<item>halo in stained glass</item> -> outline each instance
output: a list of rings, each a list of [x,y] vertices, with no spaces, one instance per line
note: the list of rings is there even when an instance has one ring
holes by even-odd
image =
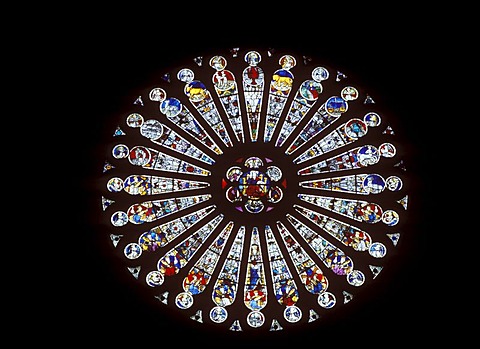
[[[303,59],[298,53],[238,49],[196,57],[177,67],[164,67],[170,79],[158,78],[155,86],[147,86],[132,97],[132,103],[119,119],[113,141],[109,139],[104,167],[100,177],[104,190],[101,194],[102,211],[111,228],[104,237],[112,240],[112,253],[118,256],[127,273],[136,270],[131,282],[138,284],[138,296],[158,300],[159,311],[177,312],[199,326],[210,324],[224,331],[282,331],[328,320],[330,314],[354,301],[356,295],[374,286],[390,258],[395,255],[408,213],[408,174],[403,163],[406,148],[392,126],[395,117],[388,107],[378,104],[362,83],[354,81],[325,62]]]

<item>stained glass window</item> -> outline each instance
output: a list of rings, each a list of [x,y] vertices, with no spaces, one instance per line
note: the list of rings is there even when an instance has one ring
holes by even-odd
[[[127,109],[121,112],[105,145],[105,162],[97,177],[101,191],[98,199],[106,229],[100,238],[110,239],[111,251],[141,297],[153,300],[160,311],[189,319],[198,326],[211,325],[225,332],[274,332],[311,326],[356,301],[356,297],[374,287],[392,258],[397,255],[397,245],[408,232],[404,227],[409,215],[410,182],[408,168],[404,161],[409,148],[397,133],[395,117],[387,105],[379,104],[365,82],[357,81],[328,63],[292,52],[275,50],[231,48],[227,50],[194,57],[182,65],[166,67],[153,84],[135,92]]]

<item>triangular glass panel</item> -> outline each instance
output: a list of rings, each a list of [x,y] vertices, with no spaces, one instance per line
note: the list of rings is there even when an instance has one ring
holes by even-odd
[[[110,237],[115,248],[116,246],[117,248],[118,243],[123,236],[124,235],[120,235],[110,234]]]
[[[353,298],[353,294],[350,293],[345,291],[342,291],[342,293],[344,297],[344,304],[346,304],[352,300]]]
[[[311,60],[312,62],[312,58],[308,56],[303,56],[303,61],[304,65],[307,65]]]
[[[405,210],[407,210],[408,202],[408,195],[405,195],[403,198],[397,201],[399,203],[403,206]]]
[[[238,47],[230,49],[230,53],[232,54],[232,57],[236,57],[238,56],[239,48]]]
[[[157,296],[154,297],[159,300],[161,302],[166,305],[168,304],[168,299],[169,293],[170,292],[166,291],[165,292]]]
[[[312,322],[317,320],[321,317],[312,309],[310,309],[309,313],[309,317],[308,322]]]
[[[404,164],[403,160],[400,160],[399,162],[394,165],[394,167],[398,167],[399,168],[403,171],[406,171],[406,168]]]
[[[395,133],[392,128],[391,126],[387,126],[385,130],[384,129],[383,134],[387,134],[394,135]]]
[[[276,331],[283,330],[283,328],[278,321],[279,320],[274,319],[273,318],[272,323],[270,327],[270,331]]]
[[[375,104],[375,102],[372,97],[367,94],[367,95],[364,101],[364,104]]]
[[[222,184],[221,182],[222,189],[225,189],[228,184],[226,180],[224,179],[222,179]]]
[[[199,66],[202,66],[203,62],[203,57],[201,56],[196,57],[194,58],[194,62]]]
[[[394,246],[396,246],[400,237],[400,233],[396,232],[398,233],[388,233],[386,234],[390,239],[392,242]]]
[[[103,196],[102,197],[102,207],[103,211],[104,211],[116,201],[109,199],[108,199]]]
[[[191,319],[201,323],[203,323],[202,311],[200,310],[198,310],[195,314],[190,317]]]
[[[134,102],[134,105],[139,105],[144,106],[144,104],[141,96],[138,96]]]
[[[119,127],[121,126],[117,126],[114,132],[113,136],[115,137],[119,136],[123,136],[127,134]]]
[[[347,76],[343,73],[339,71],[337,71],[336,77],[336,81],[338,82],[342,80],[347,78]]]
[[[232,325],[231,325],[229,329],[232,331],[243,331],[240,324],[239,320],[235,320]]]
[[[171,81],[171,75],[170,73],[166,73],[162,76],[162,80],[163,80],[170,83]]]
[[[104,173],[116,167],[114,166],[107,161],[105,161],[103,168],[103,173]]]
[[[132,274],[137,280],[141,269],[141,268],[142,267],[139,266],[135,267],[127,267],[131,274]]]
[[[381,271],[382,271],[383,267],[379,266],[369,265],[369,267],[373,275],[373,279],[374,279],[378,276]]]

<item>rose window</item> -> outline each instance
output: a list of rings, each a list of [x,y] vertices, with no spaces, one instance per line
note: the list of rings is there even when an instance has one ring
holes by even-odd
[[[155,300],[154,308],[169,314],[177,313],[190,320],[193,326],[213,326],[222,331],[281,331],[329,321],[329,316],[357,299],[357,295],[376,287],[407,230],[410,182],[404,157],[408,148],[397,134],[398,121],[388,107],[376,101],[363,84],[323,62],[292,53],[234,48],[221,53],[195,57],[175,67],[165,67],[165,74],[133,96],[131,105],[119,113],[119,120],[112,128],[113,137],[106,142],[105,163],[100,179],[103,233],[98,239],[108,239],[123,271],[137,287],[139,298]]]

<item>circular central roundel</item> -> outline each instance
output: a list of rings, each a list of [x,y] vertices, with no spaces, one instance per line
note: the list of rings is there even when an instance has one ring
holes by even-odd
[[[282,184],[279,183],[283,176],[280,168],[274,165],[265,166],[264,163],[273,162],[268,157],[264,160],[258,157],[254,156],[246,159],[242,166],[235,165],[229,168],[226,172],[225,177],[222,183],[222,187],[226,188],[226,197],[230,203],[235,204],[236,209],[242,212],[257,213],[262,212],[266,206],[266,211],[270,211],[276,203],[280,202],[283,196],[282,186],[286,189],[286,181],[284,180]],[[242,203],[241,207],[238,203]]]
[[[408,176],[403,162],[404,148],[397,135],[392,112],[377,103],[364,87],[340,71],[315,60],[283,52],[232,49],[222,53],[195,57],[177,67],[171,67],[151,86],[137,92],[113,131],[113,141],[109,140],[101,182],[103,217],[108,228],[105,237],[112,240],[112,252],[118,256],[125,271],[139,287],[139,297],[154,299],[159,310],[176,311],[199,326],[208,325],[227,331],[280,331],[329,321],[329,316],[356,299],[357,295],[375,284],[401,240],[408,206]]]

